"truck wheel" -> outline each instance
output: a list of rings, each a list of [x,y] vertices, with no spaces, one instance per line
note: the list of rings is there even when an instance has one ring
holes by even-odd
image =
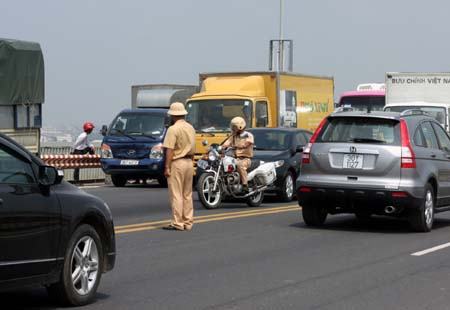
[[[127,182],[127,180],[124,176],[116,175],[112,175],[111,178],[113,184],[117,187],[124,187]]]
[[[294,177],[292,172],[288,171],[288,172],[283,181],[282,186],[280,192],[278,196],[281,201],[286,202],[291,202],[294,196],[294,190],[295,184]]]
[[[103,250],[99,235],[93,227],[89,225],[82,225],[76,229],[71,238],[65,254],[63,267],[59,282],[47,287],[49,295],[66,305],[77,306],[85,305],[91,302],[95,297],[97,289],[99,285],[103,268]]]
[[[428,183],[425,187],[425,194],[423,200],[419,209],[412,211],[409,218],[410,225],[413,230],[419,232],[427,232],[431,231],[433,225],[434,219],[434,206],[435,202],[434,191],[433,187]]]
[[[303,205],[302,208],[302,213],[303,219],[306,225],[311,226],[322,226],[324,223],[326,219],[327,215],[327,210],[323,207],[319,205],[318,206],[308,205]]]

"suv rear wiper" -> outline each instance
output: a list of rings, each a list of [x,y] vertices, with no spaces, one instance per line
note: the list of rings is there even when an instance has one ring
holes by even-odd
[[[382,140],[370,138],[354,138],[349,140],[348,141],[348,142],[365,143],[385,143],[387,142]]]

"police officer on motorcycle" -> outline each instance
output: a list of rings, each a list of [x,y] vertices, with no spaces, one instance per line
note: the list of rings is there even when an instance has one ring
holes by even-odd
[[[222,145],[225,148],[231,147],[235,149],[235,155],[237,162],[237,170],[240,176],[242,187],[244,192],[248,192],[248,185],[247,170],[251,165],[251,160],[253,156],[253,151],[254,139],[253,135],[249,132],[245,131],[246,125],[245,120],[241,117],[235,117],[230,121],[231,135]]]

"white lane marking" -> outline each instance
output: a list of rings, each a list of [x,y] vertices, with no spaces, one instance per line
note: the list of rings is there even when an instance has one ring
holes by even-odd
[[[434,247],[417,252],[410,254],[413,256],[422,256],[436,251],[441,250],[445,248],[450,247],[450,242],[448,243],[442,244]]]

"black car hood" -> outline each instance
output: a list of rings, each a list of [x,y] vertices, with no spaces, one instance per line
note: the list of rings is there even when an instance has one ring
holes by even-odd
[[[268,150],[255,150],[254,153],[254,159],[257,159],[265,161],[274,161],[282,159],[288,158],[290,154],[290,150],[277,151],[279,150],[274,151]]]

